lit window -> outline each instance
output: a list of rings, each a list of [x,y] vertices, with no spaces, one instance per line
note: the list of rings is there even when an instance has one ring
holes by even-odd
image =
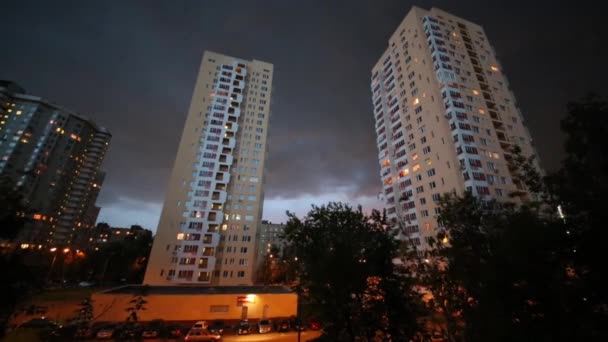
[[[474,95],[479,95],[479,91],[478,91],[474,89],[473,91],[472,91]]]
[[[177,240],[183,240],[184,238],[184,233],[178,233],[177,236]]]
[[[413,171],[415,172],[419,170],[420,168],[420,164],[417,164],[413,166]]]
[[[491,70],[494,71],[498,71],[498,68],[495,66],[491,66]]]

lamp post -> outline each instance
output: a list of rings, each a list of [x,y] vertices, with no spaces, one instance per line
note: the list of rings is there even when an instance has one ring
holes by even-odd
[[[66,259],[67,255],[70,251],[70,248],[64,248],[63,251],[64,257],[62,267],[61,288],[62,287],[64,287],[65,277]]]
[[[48,272],[45,283],[47,284],[49,283],[53,268],[56,261],[57,255],[57,253],[54,253],[58,250],[56,249],[58,248],[54,247],[49,250],[54,255]]]
[[[301,323],[301,310],[300,306],[301,286],[300,263],[298,262],[298,258],[297,256],[293,258],[296,263],[297,269],[296,267],[298,279],[296,287],[297,297],[297,306],[296,319],[297,337],[297,341],[300,342],[301,340],[301,328],[302,330]]]

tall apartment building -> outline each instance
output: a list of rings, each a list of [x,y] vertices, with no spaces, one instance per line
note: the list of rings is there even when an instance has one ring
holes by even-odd
[[[371,86],[382,180],[388,215],[405,226],[406,233],[420,249],[427,249],[427,237],[436,234],[438,209],[437,202],[443,193],[471,191],[476,196],[506,199],[511,192],[527,193],[521,180],[517,179],[510,162],[512,147],[518,144],[525,156],[534,154],[531,138],[502,69],[481,26],[435,8],[427,10],[413,7],[388,41],[388,47],[372,70]]]
[[[72,246],[81,231],[93,228],[99,211],[94,205],[103,181],[103,173],[100,168],[112,135],[104,128],[99,126],[88,118],[29,94],[17,84],[9,81],[0,81],[0,175],[9,177],[23,193],[32,218],[18,238],[23,247],[30,246]]]
[[[256,249],[255,240],[261,217],[263,201],[263,174],[266,152],[267,133],[272,85],[273,65],[257,60],[250,61],[205,51],[170,179],[157,231],[144,281],[145,284],[158,285],[182,284],[237,285],[253,283]]]

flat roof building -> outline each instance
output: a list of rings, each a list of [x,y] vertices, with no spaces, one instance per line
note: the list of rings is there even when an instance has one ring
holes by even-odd
[[[92,229],[100,209],[94,206],[104,178],[101,166],[111,138],[110,132],[84,116],[27,93],[22,87],[11,81],[0,81],[0,176],[9,177],[23,194],[32,219],[16,239],[24,247],[59,247],[72,246],[76,235],[82,230]]]
[[[440,227],[437,221],[439,199],[443,193],[470,191],[476,196],[501,200],[510,199],[509,195],[514,193],[527,194],[526,186],[513,170],[513,147],[520,147],[524,156],[535,155],[531,138],[506,77],[486,34],[481,26],[436,8],[428,10],[413,7],[389,39],[387,48],[371,71],[371,90],[381,178],[388,217],[401,223],[404,231],[420,249],[428,249],[428,238],[435,235]]]
[[[207,51],[203,57],[170,179],[144,282],[151,285],[253,285],[257,231],[260,225],[264,193],[263,184],[272,88],[273,65],[262,61],[241,59]]]

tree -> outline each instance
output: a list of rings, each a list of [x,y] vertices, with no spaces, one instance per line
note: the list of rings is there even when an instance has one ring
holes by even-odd
[[[580,101],[568,103],[568,113],[561,123],[561,128],[566,137],[565,144],[566,156],[559,171],[549,175],[546,180],[548,190],[561,206],[565,219],[569,239],[568,258],[570,262],[574,292],[570,295],[571,301],[577,304],[572,307],[572,315],[577,318],[575,322],[597,337],[608,339],[605,327],[608,322],[608,295],[605,290],[608,286],[608,266],[600,255],[608,238],[608,231],[605,227],[608,217],[605,198],[608,191],[608,140],[608,100],[592,94]]]
[[[147,285],[143,285],[138,288],[133,297],[129,302],[130,306],[126,310],[128,314],[126,321],[132,323],[137,323],[139,320],[139,312],[146,310],[145,304],[147,304],[146,297],[148,293],[149,289]]]
[[[539,214],[536,205],[508,203],[482,200],[468,192],[461,196],[446,194],[441,201],[440,222],[446,227],[450,245],[436,246],[433,252],[445,261],[442,265],[445,271],[426,274],[435,285],[431,290],[434,294],[439,293],[441,301],[448,301],[454,310],[448,307],[453,313],[461,312],[464,323],[464,341],[511,341],[528,340],[543,341],[576,340],[584,334],[577,325],[563,323],[577,319],[572,310],[575,305],[571,300],[572,283],[567,264],[568,241],[564,222],[556,217]]]
[[[405,340],[416,332],[417,326],[415,318],[417,294],[412,291],[410,274],[399,272],[393,263],[393,259],[396,255],[398,244],[384,216],[375,211],[369,216],[342,203],[330,203],[322,207],[314,206],[302,221],[292,213],[287,213],[289,218],[284,232],[287,248],[292,252],[299,279],[297,286],[301,286],[303,295],[316,314],[327,323],[323,333],[335,341],[351,341],[357,338],[368,338],[374,336],[378,330],[391,334],[394,340]]]

